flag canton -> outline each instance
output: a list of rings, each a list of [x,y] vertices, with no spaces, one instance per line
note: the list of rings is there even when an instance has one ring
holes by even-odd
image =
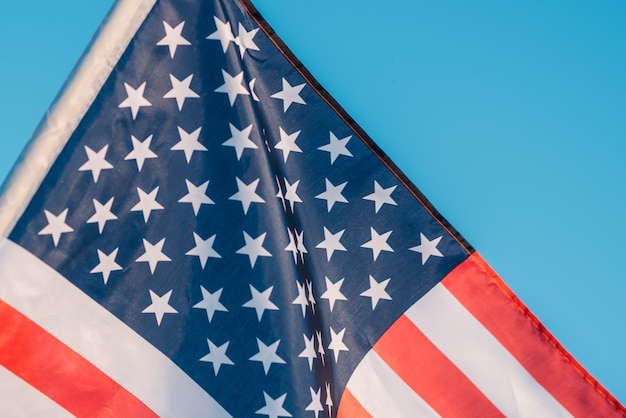
[[[403,312],[467,257],[467,253],[400,179],[298,70],[239,2],[159,1],[136,34],[9,237],[36,255],[159,349],[235,416],[333,416],[350,375],[370,347]]]

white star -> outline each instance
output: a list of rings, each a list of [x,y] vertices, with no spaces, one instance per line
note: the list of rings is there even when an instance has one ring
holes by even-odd
[[[237,159],[239,161],[243,153],[244,149],[258,149],[258,146],[249,138],[253,125],[251,124],[247,127],[240,131],[233,125],[229,123],[231,134],[232,136],[226,141],[221,145],[226,146],[230,146],[235,148]]]
[[[282,100],[283,104],[284,112],[286,112],[292,103],[296,103],[306,105],[306,102],[301,98],[300,94],[301,90],[305,87],[305,83],[295,86],[291,86],[284,77],[282,79],[282,90],[270,96],[273,98]]]
[[[332,312],[334,305],[337,300],[341,300],[346,301],[347,299],[343,293],[340,290],[341,287],[345,278],[343,278],[334,283],[333,283],[325,276],[326,290],[320,297],[329,301],[330,311]]]
[[[375,214],[379,211],[384,204],[388,204],[392,205],[397,206],[397,203],[391,197],[391,195],[397,186],[394,186],[384,189],[374,180],[374,193],[367,195],[362,199],[373,201],[375,202]]]
[[[153,275],[158,263],[158,262],[171,261],[169,257],[162,252],[163,247],[165,242],[165,238],[164,238],[154,245],[145,239],[143,239],[143,243],[145,251],[141,256],[136,259],[136,262],[145,262],[149,263],[150,270]]]
[[[197,129],[191,133],[187,133],[185,130],[178,126],[179,137],[180,135],[181,140],[172,147],[171,150],[177,150],[184,151],[187,163],[189,163],[193,155],[194,151],[207,151],[207,148],[199,142],[199,137],[202,127]]]
[[[265,374],[267,375],[272,364],[286,364],[285,360],[278,356],[276,352],[280,343],[280,339],[276,341],[272,344],[268,346],[263,343],[258,337],[257,342],[259,352],[253,356],[248,360],[262,362]]]
[[[253,39],[259,29],[257,28],[252,30],[248,32],[240,22],[238,28],[238,36],[233,40],[239,47],[242,60],[247,49],[259,51],[260,50],[256,44]]]
[[[394,252],[387,242],[387,240],[393,231],[389,231],[380,235],[373,229],[375,228],[370,227],[371,233],[371,240],[360,246],[363,248],[368,248],[372,249],[373,253],[373,258],[375,262],[381,251]]]
[[[263,247],[263,243],[267,233],[263,233],[255,239],[251,238],[245,231],[243,232],[244,236],[245,244],[243,247],[236,251],[237,254],[248,255],[250,261],[251,267],[254,267],[258,257],[271,257],[272,255]]]
[[[302,151],[295,142],[301,131],[297,131],[293,133],[288,135],[280,126],[279,131],[281,139],[274,147],[283,151],[284,162],[287,162],[290,152],[295,152],[302,153]]]
[[[360,294],[362,296],[371,298],[372,310],[374,310],[381,299],[388,300],[392,300],[392,299],[385,289],[391,279],[389,278],[379,283],[370,274],[369,276],[370,288]]]
[[[345,229],[333,234],[324,226],[324,240],[317,245],[316,248],[326,249],[327,255],[327,259],[329,262],[334,252],[335,251],[347,251],[345,247],[340,243],[340,239],[345,231]]]
[[[322,365],[325,365],[325,351],[323,346],[322,335],[320,331],[316,331],[316,338],[318,346],[318,354],[320,354]]]
[[[346,328],[337,333],[336,334],[332,327],[330,327],[331,337],[331,341],[329,345],[328,344],[328,349],[334,352],[335,363],[336,361],[337,363],[339,354],[342,351],[349,351],[348,347],[344,344],[343,340]]]
[[[86,146],[84,147],[87,155],[88,161],[83,164],[79,169],[79,171],[91,171],[93,177],[94,183],[97,183],[100,174],[102,170],[111,169],[114,167],[105,159],[108,148],[108,145],[105,145],[97,153],[90,148]]]
[[[289,238],[289,242],[287,247],[285,247],[284,251],[290,251],[293,253],[294,261],[297,265],[297,257],[299,252],[297,246],[295,239],[295,237],[291,230],[288,228],[287,230]]]
[[[214,15],[214,20],[217,30],[208,36],[206,39],[215,40],[219,40],[222,47],[224,53],[227,49],[231,41],[234,41],[234,36],[231,27],[230,22],[224,22],[215,16]]]
[[[38,232],[38,235],[51,235],[55,248],[58,244],[61,236],[64,233],[72,232],[74,230],[70,226],[65,223],[68,212],[68,207],[58,215],[55,215],[48,211],[44,209],[44,213],[48,222],[48,225]]]
[[[214,258],[222,258],[213,248],[213,246],[216,235],[214,235],[205,240],[200,237],[199,235],[194,232],[193,234],[195,243],[195,247],[187,252],[186,255],[195,256],[199,258],[203,270],[209,257]]]
[[[251,293],[252,299],[248,301],[241,306],[255,309],[257,314],[258,320],[260,323],[265,310],[279,310],[279,308],[269,299],[272,291],[273,291],[273,286],[271,286],[264,291],[260,293],[253,285],[249,285]]]
[[[156,210],[160,210],[164,209],[162,205],[156,201],[156,196],[160,187],[158,186],[149,193],[144,192],[141,188],[137,187],[139,201],[130,211],[141,211],[143,214],[144,220],[147,224],[147,222],[152,211]]]
[[[326,382],[325,386],[326,392],[326,399],[325,403],[328,408],[328,416],[332,416],[332,408],[334,404],[332,399],[332,395],[330,383]]]
[[[172,290],[169,291],[162,296],[158,296],[156,293],[149,289],[150,296],[152,303],[141,312],[144,313],[154,313],[158,326],[160,326],[164,314],[169,313],[173,314],[179,312],[168,303],[172,293]]]
[[[304,285],[300,284],[297,280],[296,282],[298,294],[296,298],[292,303],[292,304],[296,305],[296,304],[301,306],[302,314],[303,318],[305,317],[306,313],[306,309],[308,305],[307,295],[306,297]]]
[[[432,256],[439,257],[443,257],[443,255],[437,248],[437,246],[441,240],[443,236],[440,236],[432,240],[428,240],[428,238],[422,233],[420,233],[420,245],[410,248],[410,250],[421,253],[422,257],[422,265],[424,265],[428,259]]]
[[[312,310],[313,314],[315,314],[315,309],[316,301],[313,292],[312,282],[309,280],[306,281],[306,285],[308,296],[308,300]]]
[[[309,340],[304,333],[303,335],[305,347],[303,351],[297,356],[300,358],[307,358],[309,365],[311,372],[312,370],[313,361],[317,356],[314,346],[314,338],[313,334]]]
[[[232,361],[226,354],[227,348],[228,350],[229,341],[226,342],[219,347],[207,339],[209,349],[209,353],[199,359],[199,361],[208,362],[212,363],[215,375],[216,377],[219,371],[219,370],[222,365],[235,365]]]
[[[166,33],[165,37],[160,40],[157,44],[157,46],[168,46],[171,58],[174,58],[175,53],[178,46],[182,46],[191,45],[189,41],[182,36],[182,31],[184,27],[185,22],[184,21],[174,28],[171,27],[167,22],[163,21],[163,25]]]
[[[127,160],[136,160],[137,167],[139,172],[141,171],[144,163],[146,159],[150,159],[157,158],[157,155],[149,148],[153,139],[153,135],[148,136],[143,142],[139,140],[131,134],[131,138],[133,149],[124,159]]]
[[[89,273],[102,273],[104,284],[107,284],[108,279],[112,271],[117,271],[122,270],[122,267],[114,261],[120,248],[118,247],[109,254],[107,254],[98,249],[97,252],[99,260],[99,264],[94,267]]]
[[[304,254],[309,253],[304,245],[304,241],[303,237],[304,231],[299,232],[298,234],[296,230],[295,233],[296,231],[297,247],[302,259],[303,264],[304,262]]]
[[[148,107],[153,105],[147,100],[143,97],[146,85],[146,81],[136,89],[132,87],[127,83],[123,83],[127,94],[127,98],[122,102],[118,106],[118,108],[130,108],[133,120],[136,119],[138,112],[141,107]]]
[[[316,392],[311,386],[310,388],[311,403],[305,408],[305,411],[311,411],[315,414],[315,418],[319,418],[319,413],[324,411],[321,401],[321,387]]]
[[[276,181],[277,185],[278,192],[276,196],[277,197],[281,200],[283,208],[283,209],[286,213],[286,207],[284,195],[278,176],[275,176]]]
[[[283,404],[287,395],[286,393],[276,399],[272,399],[266,392],[263,392],[264,397],[265,401],[265,406],[257,411],[256,410],[256,414],[261,415],[266,415],[270,418],[289,417],[293,417],[290,413],[283,408]]]
[[[250,95],[243,83],[243,78],[244,74],[243,71],[238,74],[234,77],[227,73],[226,71],[222,70],[222,75],[224,80],[224,84],[217,88],[214,92],[224,93],[228,94],[229,102],[232,107],[238,95]]]
[[[229,200],[236,200],[241,202],[243,208],[244,214],[246,214],[252,202],[259,203],[265,203],[264,199],[263,199],[256,193],[256,189],[260,180],[259,178],[255,180],[249,184],[245,184],[238,178],[236,178],[238,192],[229,197]]]
[[[342,139],[338,139],[331,131],[330,134],[330,140],[329,144],[320,147],[317,149],[324,151],[329,152],[330,155],[331,165],[335,162],[339,155],[345,155],[343,156],[354,157],[347,148],[347,144],[352,137],[351,135],[346,137]]]
[[[287,179],[284,178],[286,191],[284,195],[285,200],[289,201],[292,214],[293,212],[295,203],[302,203],[301,198],[297,195],[297,190],[300,180],[297,180],[294,184],[290,184]]]
[[[222,294],[223,288],[221,288],[216,291],[212,293],[208,291],[202,286],[200,286],[203,299],[199,302],[194,305],[193,304],[193,308],[204,309],[206,312],[209,323],[212,321],[213,316],[216,311],[224,312],[228,312],[228,310],[219,300]]]
[[[189,75],[188,77],[181,81],[177,79],[177,78],[170,74],[170,80],[172,85],[172,89],[165,94],[163,98],[175,98],[179,109],[181,111],[184,105],[185,99],[190,98],[199,98],[200,96],[195,92],[191,90],[190,85],[193,78],[193,74]]]
[[[329,213],[336,202],[347,203],[349,202],[342,194],[343,190],[347,184],[347,181],[337,186],[335,186],[327,179],[325,179],[326,191],[314,197],[318,199],[322,199],[327,201],[327,209]]]
[[[116,220],[119,218],[111,212],[111,208],[114,200],[113,196],[107,203],[103,205],[97,200],[93,198],[93,203],[95,211],[95,214],[88,219],[86,223],[98,223],[99,233],[102,233],[104,228],[107,221],[112,220]]]
[[[197,215],[199,211],[202,204],[215,204],[206,194],[206,190],[210,181],[207,181],[199,186],[196,186],[188,180],[186,179],[186,184],[188,192],[185,196],[178,200],[179,203],[191,203],[195,215]]]

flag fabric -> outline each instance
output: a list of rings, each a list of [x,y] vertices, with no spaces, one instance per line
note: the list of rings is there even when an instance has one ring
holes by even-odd
[[[0,408],[11,416],[265,416],[269,417],[560,416],[625,416],[626,409],[576,362],[477,254],[296,59],[248,0],[120,0],[7,184],[0,205],[4,235],[0,246]]]

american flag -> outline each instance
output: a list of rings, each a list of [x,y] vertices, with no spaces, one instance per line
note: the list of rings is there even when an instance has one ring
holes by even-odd
[[[100,84],[85,107],[75,106],[69,134],[0,249],[0,313],[4,337],[0,343],[4,405],[32,414],[135,416],[339,417],[368,416],[522,416],[621,415],[625,409],[574,361],[472,249],[293,56],[248,1],[226,0],[120,1],[100,37],[117,58],[101,80],[92,75],[91,85]],[[119,20],[126,26],[116,42],[105,42],[109,32],[117,32]]]

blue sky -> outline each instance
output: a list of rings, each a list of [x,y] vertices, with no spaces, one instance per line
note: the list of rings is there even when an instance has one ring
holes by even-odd
[[[626,185],[626,2],[615,0],[595,2],[549,0],[545,1],[510,2],[485,0],[472,3],[456,1],[388,0],[382,3],[351,0],[255,0],[255,5],[304,64],[445,216],[462,233],[573,355],[620,400],[626,403],[626,336],[624,322],[626,318],[626,278],[621,265],[626,256]],[[0,54],[0,136],[0,178],[4,178],[83,51],[113,1],[37,0],[0,3],[2,50]]]

